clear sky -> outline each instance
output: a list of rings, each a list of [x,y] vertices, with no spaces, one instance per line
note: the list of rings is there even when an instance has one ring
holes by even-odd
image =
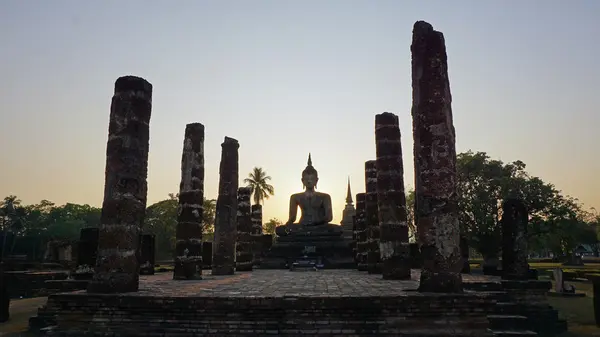
[[[600,1],[517,0],[495,1],[274,0],[204,1],[200,0],[158,1],[4,0],[0,2],[0,144],[0,196],[15,194],[28,204],[48,199],[58,204],[70,202],[100,206],[103,196],[105,154],[110,103],[115,79],[130,74],[146,78],[154,87],[150,137],[148,205],[166,198],[168,193],[178,192],[184,128],[187,122],[202,122],[205,126],[206,197],[216,198],[221,145],[225,135],[240,140],[240,181],[257,165],[270,173],[276,193],[264,206],[265,221],[271,217],[286,218],[289,194],[302,191],[300,177],[309,151],[320,177],[318,190],[332,194],[335,221],[340,221],[349,175],[354,193],[364,191],[364,160],[375,159],[374,115],[386,111],[398,113],[401,125],[406,185],[413,186],[410,51],[412,24],[424,19],[446,35],[458,151],[484,151],[504,161],[523,160],[531,172],[591,206],[600,207],[599,110]]]

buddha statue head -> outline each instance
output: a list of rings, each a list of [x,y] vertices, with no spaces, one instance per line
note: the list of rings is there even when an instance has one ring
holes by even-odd
[[[313,190],[317,186],[318,178],[318,173],[314,167],[312,166],[312,162],[310,153],[309,153],[307,165],[307,167],[303,170],[302,175],[302,179],[301,179],[304,187],[309,190]]]

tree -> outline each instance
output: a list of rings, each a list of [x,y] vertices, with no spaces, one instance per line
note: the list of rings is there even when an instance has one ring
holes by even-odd
[[[283,223],[282,221],[276,218],[271,218],[270,220],[263,224],[263,231],[265,234],[269,234],[274,235],[276,227],[282,225]]]
[[[589,232],[589,226],[585,225],[582,208],[576,199],[563,195],[551,184],[543,182],[540,178],[529,175],[525,170],[526,165],[521,161],[506,163],[492,159],[484,152],[468,152],[457,155],[457,174],[458,214],[462,233],[466,234],[470,245],[483,255],[486,264],[495,264],[500,253],[502,232],[501,223],[503,200],[512,197],[520,198],[526,205],[529,215],[528,239],[530,244],[530,251],[549,250],[560,256],[568,256]]]
[[[268,183],[271,179],[262,168],[254,167],[253,171],[249,173],[248,178],[244,179],[245,184],[252,189],[254,204],[259,205],[264,199],[268,199],[270,196],[274,195],[274,187]]]
[[[415,207],[415,193],[414,189],[410,189],[412,190],[409,190],[406,196],[406,204],[407,218],[407,222],[409,229],[409,233],[410,237],[415,238],[417,233],[416,221],[414,216],[415,212],[414,205]]]

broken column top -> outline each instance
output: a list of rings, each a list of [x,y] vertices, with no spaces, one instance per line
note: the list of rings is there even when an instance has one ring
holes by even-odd
[[[224,142],[222,143],[222,147],[229,146],[234,146],[237,148],[239,147],[239,143],[236,139],[232,138],[226,136],[224,139]]]
[[[186,125],[185,133],[188,134],[188,132],[191,133],[202,133],[203,136],[204,132],[204,128],[205,128],[203,124],[196,122],[195,123],[191,123],[187,124]]]
[[[439,49],[438,52],[443,51],[445,55],[445,42],[443,33],[433,29],[432,25],[424,21],[417,21],[413,27],[412,41],[411,50],[413,53],[429,55],[436,52],[436,49]]]
[[[399,125],[399,119],[397,115],[393,113],[389,112],[384,112],[376,115],[375,122],[376,126],[384,124],[384,125],[388,125],[392,124],[395,125]]]
[[[151,95],[153,87],[152,84],[143,78],[135,76],[129,75],[127,76],[123,76],[118,78],[115,82],[115,92],[132,91],[142,91]]]

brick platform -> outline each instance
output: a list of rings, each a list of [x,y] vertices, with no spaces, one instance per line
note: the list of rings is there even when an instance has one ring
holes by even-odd
[[[463,294],[425,294],[416,292],[419,276],[418,271],[413,271],[412,280],[402,281],[383,281],[380,275],[371,275],[351,270],[327,270],[306,273],[275,270],[259,270],[227,276],[206,275],[205,280],[173,281],[170,273],[141,277],[140,291],[136,293],[118,294],[90,294],[80,291],[50,295],[46,308],[40,309],[38,317],[31,323],[54,326],[47,334],[57,336],[129,336],[260,336],[265,335],[364,336],[368,335],[407,336],[488,336],[488,314],[493,312],[500,295],[494,292],[481,293],[468,291]],[[465,275],[466,282],[480,282],[490,278]]]

